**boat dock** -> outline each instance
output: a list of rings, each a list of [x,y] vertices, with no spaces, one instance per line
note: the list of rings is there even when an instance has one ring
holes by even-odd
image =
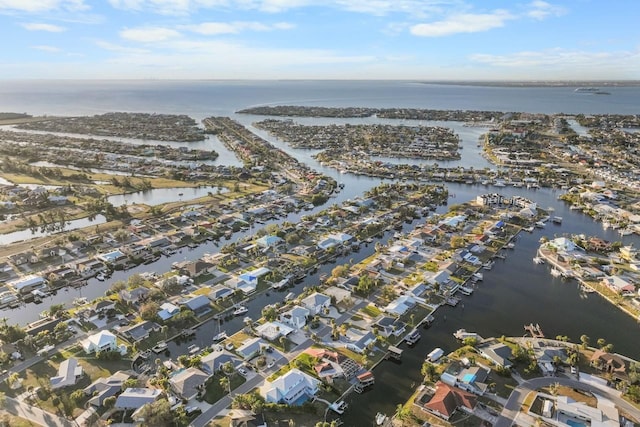
[[[545,336],[539,324],[535,324],[535,326],[532,322],[531,324],[527,325],[524,326],[525,331],[529,333],[533,338],[545,338]]]
[[[402,356],[403,350],[391,345],[388,347],[388,351],[385,356],[385,359],[391,359],[395,360],[400,361]]]

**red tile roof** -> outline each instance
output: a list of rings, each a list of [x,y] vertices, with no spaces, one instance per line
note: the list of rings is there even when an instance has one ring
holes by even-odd
[[[471,410],[475,407],[477,400],[476,396],[458,388],[450,386],[440,381],[436,385],[436,391],[430,401],[425,404],[425,407],[440,414],[447,419],[451,417],[458,407],[463,406]]]

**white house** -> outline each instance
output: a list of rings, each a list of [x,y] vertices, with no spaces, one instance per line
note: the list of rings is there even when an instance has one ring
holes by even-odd
[[[96,352],[105,351],[113,351],[117,350],[116,336],[109,331],[103,330],[86,338],[81,344],[85,352],[89,354]]]
[[[289,371],[272,382],[267,382],[262,390],[264,399],[270,403],[283,403],[291,405],[300,405],[317,393],[320,381],[302,372],[296,368]]]
[[[300,329],[305,326],[307,321],[307,317],[311,315],[311,312],[307,309],[303,307],[298,306],[294,306],[293,308],[285,312],[280,314],[279,319],[280,322],[284,323],[296,328]]]
[[[316,292],[305,298],[301,301],[301,304],[310,311],[312,315],[320,314],[324,309],[328,309],[331,304],[331,298],[323,294]]]
[[[57,376],[50,378],[51,388],[53,390],[64,387],[75,385],[78,378],[83,375],[83,368],[78,364],[78,360],[74,358],[69,358],[60,363]]]

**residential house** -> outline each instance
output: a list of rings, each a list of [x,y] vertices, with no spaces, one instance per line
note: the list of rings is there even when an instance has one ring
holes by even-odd
[[[327,309],[331,306],[331,298],[328,296],[317,292],[316,291],[302,300],[301,303],[304,307],[308,309],[312,315],[316,315],[321,313]]]
[[[477,404],[477,397],[473,394],[465,391],[456,387],[451,386],[440,381],[436,382],[436,391],[429,401],[423,404],[423,408],[437,416],[447,420],[451,418],[458,409],[471,413]]]
[[[26,294],[47,284],[46,279],[41,276],[37,275],[27,275],[15,280],[6,283],[11,287],[17,292],[21,294]]]
[[[212,375],[221,370],[223,365],[230,362],[234,367],[240,363],[239,359],[232,354],[223,350],[218,351],[214,351],[205,355],[201,357],[201,363],[200,367],[206,374]]]
[[[266,235],[256,240],[256,244],[264,251],[270,249],[276,248],[284,244],[284,240],[278,236],[270,235]]]
[[[215,268],[215,265],[201,260],[197,260],[195,261],[189,262],[184,265],[181,270],[182,273],[192,278],[195,278],[208,273]]]
[[[245,340],[242,345],[236,349],[236,353],[242,357],[243,359],[248,360],[256,356],[261,353],[263,347],[267,345],[260,337]]]
[[[86,396],[92,396],[88,401],[89,404],[96,407],[101,407],[103,404],[105,399],[109,397],[114,396],[120,392],[125,381],[131,377],[131,375],[123,371],[119,371],[106,378],[99,378],[83,390]]]
[[[128,388],[118,396],[114,408],[126,410],[137,410],[146,404],[155,402],[162,394],[162,390],[153,388]]]
[[[83,370],[81,366],[79,366],[77,359],[72,357],[61,362],[58,369],[58,375],[50,378],[50,386],[52,390],[74,385],[76,384],[77,379],[83,375]]]
[[[100,352],[105,351],[113,351],[117,350],[117,345],[116,336],[108,330],[104,330],[92,335],[91,335],[81,342],[81,345],[84,351],[88,354]]]
[[[485,357],[490,360],[497,365],[504,368],[510,368],[512,365],[510,358],[512,357],[512,353],[511,348],[503,344],[499,343],[489,345],[480,347],[479,349],[481,354]]]
[[[346,338],[348,339],[348,343],[346,345],[347,348],[360,354],[365,352],[368,345],[375,342],[376,338],[372,332],[368,331],[363,331],[359,329],[349,328],[346,333]]]
[[[18,266],[29,263],[33,264],[38,263],[39,259],[35,253],[30,251],[26,252],[17,254],[9,256],[10,261],[15,265]]]
[[[154,332],[158,332],[162,329],[157,323],[149,321],[142,321],[142,322],[129,326],[122,328],[119,332],[123,335],[127,337],[136,342],[143,340],[149,337],[150,333]]]
[[[262,324],[255,328],[256,333],[261,337],[270,341],[274,341],[282,336],[287,336],[295,330],[289,326],[285,324],[280,322],[275,321],[273,322],[266,322]]]
[[[158,317],[163,321],[168,320],[180,312],[180,308],[172,303],[166,302],[159,306]]]
[[[104,299],[99,301],[94,304],[93,309],[96,313],[101,313],[110,311],[115,309],[116,302],[113,300],[108,299]]]
[[[279,317],[279,321],[283,323],[287,324],[295,328],[301,329],[306,325],[307,319],[311,314],[309,310],[303,307],[295,306],[287,311],[280,314]]]
[[[383,308],[383,312],[397,316],[401,316],[417,304],[417,297],[410,295],[406,294],[400,296]]]
[[[267,382],[262,389],[263,396],[268,403],[282,403],[290,405],[300,405],[312,397],[317,393],[320,381],[304,373],[296,368],[294,368],[271,382]]]
[[[66,250],[63,248],[59,246],[52,246],[54,247],[50,247],[39,249],[37,257],[41,260],[46,260],[50,258],[61,256],[66,254]]]
[[[92,277],[105,270],[106,268],[105,264],[98,260],[86,260],[88,261],[83,261],[76,264],[76,270],[83,278],[87,278]]]
[[[593,367],[609,374],[615,379],[622,380],[628,380],[627,370],[629,362],[619,355],[606,352],[598,349],[593,354],[590,360],[590,363]]]
[[[209,379],[210,375],[195,367],[190,367],[170,377],[169,384],[172,391],[178,396],[183,399],[190,400],[196,397],[204,388],[206,381]]]
[[[211,309],[210,300],[204,295],[199,295],[190,298],[180,303],[184,306],[193,311],[196,316],[200,316],[208,313]]]
[[[137,287],[132,289],[125,289],[120,291],[119,294],[121,301],[132,305],[138,305],[146,301],[147,297],[150,292],[149,288],[143,287]]]
[[[128,259],[126,254],[119,250],[115,250],[110,252],[98,255],[96,255],[96,259],[110,265],[120,264],[124,263]]]
[[[613,291],[619,293],[635,293],[635,287],[632,283],[621,277],[617,275],[613,276],[607,276],[602,279],[602,284],[606,286]]]
[[[485,383],[491,371],[478,366],[465,367],[458,361],[453,361],[445,370],[439,379],[448,385],[457,387],[463,390],[479,395],[483,395],[489,386]]]
[[[378,330],[380,335],[388,338],[393,335],[397,337],[405,333],[406,329],[406,324],[398,319],[393,317],[388,316],[384,316],[378,319],[374,325]]]
[[[211,290],[207,296],[211,301],[216,302],[222,300],[231,296],[235,293],[233,290],[223,285],[219,284],[211,288]]]

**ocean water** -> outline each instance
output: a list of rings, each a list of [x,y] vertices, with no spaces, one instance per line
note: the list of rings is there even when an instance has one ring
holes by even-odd
[[[98,81],[37,80],[33,81],[0,81],[0,111],[25,112],[32,114],[67,115],[89,115],[112,111],[172,113],[187,114],[199,119],[212,115],[231,115],[237,110],[257,105],[288,104],[344,107],[349,106],[427,108],[434,109],[518,111],[546,113],[602,113],[637,114],[640,103],[640,87],[622,87],[606,88],[612,95],[598,95],[574,92],[574,87],[512,87],[445,85],[403,81],[164,81],[150,80],[128,81]]]

